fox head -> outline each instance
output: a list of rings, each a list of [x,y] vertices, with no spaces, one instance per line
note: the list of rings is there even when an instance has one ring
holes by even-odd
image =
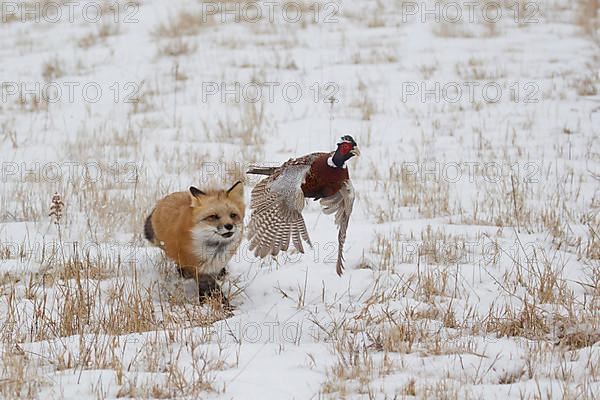
[[[190,187],[192,221],[194,226],[193,231],[194,238],[209,246],[217,246],[240,241],[242,237],[243,223],[245,207],[244,204],[244,192],[242,182],[238,181],[227,190],[215,190],[203,191],[193,186]]]

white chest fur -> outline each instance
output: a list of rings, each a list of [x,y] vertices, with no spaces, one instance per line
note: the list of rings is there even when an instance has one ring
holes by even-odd
[[[226,267],[228,263],[235,253],[241,240],[241,234],[237,230],[231,238],[224,238],[214,232],[214,228],[196,227],[192,229],[192,251],[199,261],[198,272],[202,274],[218,275],[222,269]]]

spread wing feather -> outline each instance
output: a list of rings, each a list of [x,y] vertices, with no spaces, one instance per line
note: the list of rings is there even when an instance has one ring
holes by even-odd
[[[274,171],[272,175],[259,182],[252,191],[251,202],[252,214],[248,229],[250,244],[250,249],[257,256],[263,258],[270,254],[274,256],[281,251],[288,251],[290,240],[299,252],[304,253],[302,239],[312,246],[301,212],[304,207],[304,197],[301,186],[315,156],[310,155],[305,157],[288,161]]]
[[[251,202],[252,214],[248,229],[250,244],[250,250],[257,256],[263,258],[270,254],[274,256],[281,251],[288,251],[290,241],[299,252],[304,253],[302,241],[306,241],[312,247],[302,214],[305,199],[301,187],[312,163],[321,153],[314,153],[298,159],[291,159],[278,168],[271,169],[267,172],[256,172],[269,176],[258,183],[252,191]],[[355,192],[351,183],[348,179],[335,195],[320,199],[324,214],[335,214],[335,222],[338,227],[338,256],[336,266],[336,271],[341,277],[344,267],[343,249],[345,242],[348,225],[355,197]],[[248,173],[256,173],[253,169]]]
[[[325,214],[331,214],[335,213],[335,222],[338,227],[338,256],[336,266],[336,272],[340,277],[344,268],[343,263],[343,249],[346,238],[346,234],[350,217],[352,212],[355,195],[354,189],[349,179],[347,180],[336,194],[332,196],[324,198],[320,200],[321,205]]]

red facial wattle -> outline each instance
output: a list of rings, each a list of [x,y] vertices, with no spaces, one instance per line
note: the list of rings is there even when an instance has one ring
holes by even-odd
[[[348,143],[342,143],[341,145],[340,143],[340,148],[339,148],[341,155],[346,155],[351,151],[353,147],[352,144]]]

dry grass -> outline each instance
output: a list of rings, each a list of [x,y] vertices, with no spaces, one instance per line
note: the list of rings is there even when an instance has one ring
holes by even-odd
[[[77,40],[77,44],[80,48],[84,49],[88,49],[95,46],[100,43],[106,43],[107,38],[118,35],[121,31],[121,25],[117,24],[110,20],[110,18],[104,17],[95,27],[96,29],[89,32],[81,37]]]
[[[277,105],[250,103],[198,107],[198,78],[191,55],[215,21],[204,21],[199,13],[182,9],[153,28],[150,41],[158,47],[157,59],[151,60],[152,73],[142,77],[136,103],[103,109],[85,105],[84,121],[75,127],[61,121],[45,101],[29,96],[3,105],[1,127],[0,144],[18,151],[38,141],[55,149],[55,159],[96,163],[101,178],[91,179],[91,169],[55,182],[16,176],[2,183],[0,202],[0,233],[19,236],[18,243],[0,242],[0,292],[1,318],[0,398],[35,398],[48,389],[62,390],[54,380],[94,373],[93,393],[99,398],[193,398],[229,395],[220,371],[237,367],[244,348],[226,348],[210,330],[230,315],[217,304],[201,305],[168,261],[146,246],[140,227],[157,198],[193,183],[224,186],[243,177],[244,166],[298,153],[286,130],[289,124],[315,117],[319,128],[330,116],[334,130],[351,125],[359,134],[364,156],[350,167],[358,194],[347,249],[364,257],[348,257],[350,282],[330,290],[324,278],[322,291],[292,281],[293,291],[279,288],[292,310],[311,320],[316,333],[309,344],[331,351],[308,357],[322,380],[318,395],[329,398],[405,398],[478,398],[483,384],[500,392],[509,387],[523,398],[594,398],[593,388],[600,376],[597,348],[600,325],[600,206],[592,178],[580,166],[595,165],[598,156],[580,151],[594,131],[582,117],[544,148],[534,133],[546,128],[547,118],[521,103],[497,130],[496,107],[480,102],[471,105],[433,104],[414,108],[382,96],[389,81],[376,78],[405,64],[423,80],[449,73],[464,81],[506,79],[514,71],[494,66],[494,60],[480,52],[463,61],[445,64],[423,53],[416,66],[372,38],[360,38],[361,50],[349,45],[356,38],[340,34],[346,65],[358,79],[357,93],[334,109],[310,107],[287,114]],[[316,28],[307,18],[296,25],[243,24],[249,33],[244,39],[219,30],[211,50],[235,56],[216,80],[272,81],[273,71],[295,78],[310,76],[302,52],[313,49],[301,32]],[[422,161],[481,160],[507,165],[540,157],[560,163],[540,170],[537,183],[507,173],[492,180],[480,166],[474,168],[474,181],[449,182],[438,175],[424,174]],[[568,119],[566,95],[588,96],[597,94],[598,76],[591,61],[585,70],[563,73],[570,93],[544,92],[557,106],[557,120]],[[395,26],[394,13],[378,1],[372,14],[339,15],[379,34]],[[100,45],[110,54],[116,36],[129,31],[104,22],[78,40],[82,49]],[[462,26],[440,24],[433,33],[444,38],[504,35],[498,25],[478,24],[473,31]],[[242,286],[254,283],[246,276],[230,279],[230,299],[244,304],[240,313],[262,311],[262,298],[241,298]],[[63,78],[68,73],[62,53],[33,70],[47,81]],[[592,36],[597,26],[595,2],[581,1],[578,24]],[[59,191],[66,206],[58,225],[47,214],[53,192]],[[252,45],[269,55],[258,58],[242,52]],[[266,347],[286,356],[284,343]],[[300,335],[292,345],[295,352],[307,339]],[[257,279],[267,280],[271,271],[259,270]],[[572,159],[563,142],[574,141]],[[207,180],[206,165],[219,169]],[[337,39],[339,25],[331,25],[331,34]],[[277,271],[282,281],[294,275]],[[183,110],[172,111],[173,98]],[[311,3],[302,3],[303,10],[310,11]]]
[[[209,134],[212,140],[218,142],[242,144],[246,146],[261,146],[265,140],[262,132],[264,131],[266,122],[265,117],[265,113],[266,103],[256,103],[244,102],[236,106],[238,113],[237,119],[231,119],[228,114],[226,119],[218,121],[216,132]]]
[[[18,138],[16,129],[14,128],[15,120],[7,118],[0,126],[0,131],[2,133],[0,137],[3,141],[9,141],[13,149],[16,149],[18,146]]]
[[[595,96],[599,93],[600,87],[600,73],[591,66],[590,65],[587,72],[581,77],[575,80],[573,84],[578,95],[583,96]]]
[[[41,73],[43,78],[46,82],[51,82],[55,81],[60,78],[65,74],[63,63],[59,58],[53,58],[43,64]]]
[[[468,285],[456,285],[446,270],[440,267],[425,270],[409,276],[405,273],[397,276],[397,282],[391,290],[376,281],[372,287],[374,291],[363,299],[362,306],[342,320],[333,320],[327,324],[314,320],[319,328],[318,339],[329,341],[338,361],[328,370],[328,378],[321,388],[323,395],[346,398],[357,392],[372,397],[385,390],[376,383],[379,377],[396,373],[406,367],[404,363],[413,360],[412,368],[425,370],[429,357],[436,357],[440,364],[437,368],[440,379],[445,374],[452,379],[445,381],[410,379],[399,389],[402,394],[423,397],[463,398],[471,396],[470,387],[490,380],[503,386],[529,379],[543,379],[551,376],[565,381],[566,398],[577,398],[573,391],[586,398],[591,398],[589,390],[571,387],[572,378],[563,375],[556,377],[552,365],[561,364],[560,359],[548,360],[557,345],[562,353],[589,348],[600,340],[596,333],[599,319],[593,303],[580,304],[560,286],[565,282],[561,272],[550,272],[541,266],[549,259],[539,257],[531,260],[531,282],[519,282],[528,292],[518,306],[507,304],[493,305],[487,313],[479,313],[473,310],[457,314],[452,304],[463,295],[469,293]],[[528,364],[519,369],[508,370],[493,377],[488,376],[490,371],[502,356],[490,354],[486,342],[493,343],[505,338],[534,340],[538,344],[529,350]],[[461,380],[453,370],[441,371],[444,360],[454,360],[453,354],[479,359],[479,367],[467,382]],[[550,311],[540,303],[540,299],[551,302],[555,311]],[[397,299],[409,298],[417,301],[399,304]],[[510,292],[519,294],[522,290],[509,288]],[[512,278],[519,280],[519,273],[515,271]],[[489,338],[482,342],[480,337]],[[555,267],[546,266],[554,271]]]
[[[470,57],[466,63],[462,64],[456,64],[455,67],[456,74],[460,77],[460,79],[466,82],[477,81],[496,81],[506,76],[506,72],[500,69],[496,66],[490,68],[490,64],[493,64],[481,59]]]
[[[64,252],[71,250],[59,248],[59,252],[54,257],[48,256],[46,260],[50,266],[44,269],[43,274],[30,279],[26,296],[38,312],[32,314],[15,311],[11,318],[14,337],[21,337],[27,341],[41,341],[76,335],[121,335],[134,332],[143,332],[169,329],[184,322],[196,326],[207,326],[224,315],[206,310],[198,303],[184,302],[182,297],[174,294],[169,295],[154,282],[150,285],[141,283],[127,247],[119,254],[115,248],[103,250],[107,252],[117,252],[116,256],[108,255],[101,255],[94,257],[88,254],[83,256],[74,248],[75,254],[65,256]],[[175,274],[170,271],[163,276],[176,281]],[[156,265],[157,270],[175,270],[171,267]],[[14,289],[9,292],[9,296],[19,296]]]
[[[4,275],[0,298],[7,308],[2,330],[3,344],[1,368],[0,393],[7,398],[33,398],[48,381],[37,375],[41,364],[49,371],[110,369],[115,371],[119,388],[117,396],[169,398],[176,396],[195,396],[218,389],[213,386],[214,371],[226,367],[219,355],[215,356],[203,345],[207,339],[182,328],[208,326],[227,315],[219,306],[204,306],[182,295],[182,291],[167,288],[164,283],[179,280],[172,266],[162,261],[153,266],[162,278],[155,282],[141,282],[139,268],[132,260],[127,248],[117,251],[118,247],[102,249],[98,246],[86,246],[89,250],[84,254],[77,246],[71,247],[63,243],[52,250],[44,245],[42,264],[46,265],[41,273],[30,276],[25,284],[25,292],[20,289],[23,285],[16,277]],[[127,346],[126,335],[145,333],[152,332],[143,343],[136,359],[124,360],[123,351]],[[43,344],[43,357],[36,351],[24,351],[21,347],[35,342]],[[155,374],[154,379],[146,379],[127,373],[132,370]],[[4,251],[5,258],[13,258],[14,254]],[[25,308],[18,307],[25,302],[32,306]]]
[[[197,49],[197,45],[191,40],[182,38],[183,37],[179,37],[166,41],[162,41],[157,44],[158,56],[177,57],[189,55],[194,53]]]
[[[159,57],[165,56],[170,57],[178,57],[193,54],[197,49],[197,45],[192,38],[199,34],[202,30],[207,29],[214,24],[214,16],[182,9],[174,16],[169,17],[166,22],[161,22],[154,29],[151,34],[155,38]]]
[[[379,223],[386,221],[397,221],[400,217],[403,208],[414,208],[424,217],[431,218],[449,214],[452,208],[449,193],[450,185],[442,179],[431,175],[427,175],[417,171],[420,167],[416,167],[416,163],[399,163],[393,162],[387,171],[371,177],[375,184],[373,192],[378,194],[365,195],[365,206],[371,216]],[[369,171],[377,171],[376,165],[372,165]],[[385,201],[375,200],[375,196],[380,200],[382,196]]]
[[[577,13],[576,22],[583,30],[586,34],[591,36],[597,41],[600,37],[600,4],[594,0],[579,0],[577,3]]]
[[[31,398],[36,398],[41,387],[50,383],[46,379],[38,375],[39,367],[23,349],[17,345],[4,344],[0,350],[1,354],[1,370],[2,379],[0,379],[0,395],[4,398],[22,399]]]
[[[355,51],[351,56],[350,62],[353,64],[389,64],[398,62],[398,57],[396,53],[392,50],[386,49],[373,49],[369,51]]]
[[[40,93],[36,91],[36,93],[26,92],[19,88],[19,93],[15,96],[14,100],[19,111],[29,113],[36,114],[34,113],[48,112],[50,104],[46,98]]]
[[[191,12],[187,10],[180,10],[176,15],[168,18],[166,22],[162,22],[152,31],[152,35],[157,39],[172,38],[170,39],[179,38],[183,36],[192,36],[196,35],[204,29],[209,27],[214,24],[214,15],[207,15],[200,12]]]

